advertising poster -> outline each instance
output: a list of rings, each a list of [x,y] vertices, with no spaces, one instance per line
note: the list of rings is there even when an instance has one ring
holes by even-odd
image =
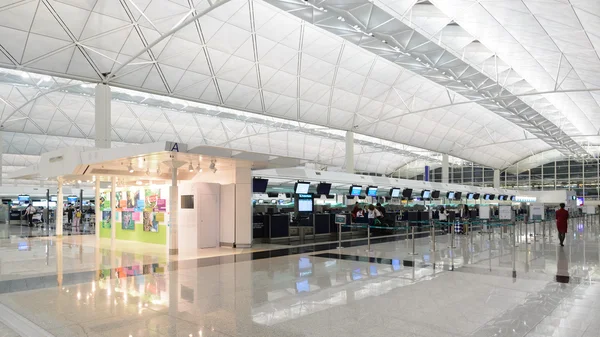
[[[121,204],[121,200],[124,200],[123,196],[123,192],[121,191],[116,191],[115,195],[116,201],[117,208],[118,206],[119,208]]]
[[[155,213],[147,211],[143,212],[143,227],[144,231],[149,232],[158,232],[158,221],[156,220]]]
[[[159,211],[166,211],[166,199],[157,199],[157,207]]]
[[[118,208],[124,209],[122,208],[127,208],[127,200],[120,200],[120,202],[118,202]]]
[[[157,200],[159,199],[160,195],[160,190],[158,189],[146,189],[144,190],[145,194],[145,202],[146,208],[156,208],[157,206]]]
[[[144,210],[145,206],[145,200],[138,200],[140,199],[136,200],[136,204],[135,211],[138,212],[142,212]]]
[[[111,208],[110,201],[110,193],[105,191],[100,193],[100,206],[102,210],[110,209]]]
[[[133,191],[126,191],[126,208],[129,208],[133,209],[136,205],[135,192]]]
[[[111,211],[102,211],[102,215],[101,228],[111,228]]]
[[[135,222],[133,218],[133,212],[131,211],[123,211],[122,214],[122,229],[125,230],[135,230]]]
[[[165,220],[165,214],[163,213],[155,213],[155,220],[158,222],[164,222]]]

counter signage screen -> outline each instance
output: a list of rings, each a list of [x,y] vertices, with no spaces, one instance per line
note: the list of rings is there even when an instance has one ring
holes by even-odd
[[[517,200],[516,199],[516,196],[512,195],[514,196],[510,196],[510,200],[513,201]]]
[[[456,200],[460,200],[462,197],[462,192],[455,192],[454,199]]]
[[[490,200],[490,195],[489,194],[485,194],[483,199],[486,200]]]
[[[355,196],[359,196],[361,194],[362,190],[362,186],[360,186],[352,185],[350,188],[350,195]]]
[[[447,194],[447,198],[450,200],[454,200],[455,196],[455,192],[448,192]]]
[[[372,197],[376,197],[377,195],[377,193],[378,187],[374,186],[369,186],[367,189],[367,195]]]
[[[431,196],[431,191],[429,190],[423,190],[421,194],[421,197],[424,199],[429,199]]]
[[[313,212],[314,207],[314,203],[313,196],[312,194],[298,194],[298,212]]]
[[[330,192],[332,184],[328,183],[322,183],[324,182],[317,184],[317,194],[323,194],[328,195]]]
[[[296,194],[304,194],[308,193],[310,187],[310,183],[308,182],[297,182],[294,189]]]
[[[78,199],[78,197],[76,196],[68,196],[67,199],[68,202],[71,203],[76,203]]]
[[[30,201],[30,196],[28,195],[19,195],[18,198],[18,202],[21,204],[28,204]]]
[[[478,200],[480,198],[480,194],[478,193],[474,193],[473,198],[473,199]]]
[[[400,192],[401,192],[399,188],[392,188],[390,192],[390,194],[392,198],[396,198],[400,197]]]
[[[577,206],[580,207],[584,205],[584,198],[582,197],[577,197],[576,200]]]
[[[406,188],[408,189],[404,189],[402,193],[402,197],[407,198],[411,198],[413,190]]]
[[[440,195],[440,191],[436,190],[434,190],[433,192],[432,190],[431,197],[431,198],[436,199],[438,199]]]
[[[267,189],[268,181],[268,179],[254,178],[253,179],[253,193],[265,193]]]
[[[474,194],[472,193],[468,193],[467,195],[467,199],[469,200],[473,200],[474,198]]]

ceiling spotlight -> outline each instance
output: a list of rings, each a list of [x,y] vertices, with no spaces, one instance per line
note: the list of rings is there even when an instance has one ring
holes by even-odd
[[[190,172],[194,172],[194,169],[191,163],[190,163],[188,167],[188,171]]]
[[[128,167],[128,169],[129,173],[133,173],[134,172],[133,165],[132,167],[131,162]]]
[[[198,173],[202,172],[202,167],[201,169],[199,162],[196,168],[196,170]]]
[[[156,171],[157,175],[160,175],[161,173],[160,167],[158,166]]]
[[[147,177],[148,176],[150,175],[150,171],[149,168],[147,168],[146,173]]]
[[[210,163],[209,169],[212,170],[213,173],[216,173],[217,170],[216,165],[216,160],[211,160],[211,165]]]

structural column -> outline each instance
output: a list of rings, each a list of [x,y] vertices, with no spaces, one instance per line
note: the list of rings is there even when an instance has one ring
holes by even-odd
[[[98,148],[111,148],[111,138],[112,134],[111,129],[111,91],[110,86],[103,84],[97,84],[95,88],[95,146]]]
[[[245,165],[239,162],[236,167],[235,178],[236,189],[235,204],[235,245],[239,248],[246,248],[251,247],[253,238],[252,211],[251,201],[252,195],[252,175],[250,165]]]
[[[58,177],[58,183],[57,200],[56,215],[55,217],[56,221],[55,225],[56,231],[56,236],[60,238],[63,234],[63,208],[64,204],[63,195],[63,179],[62,177]]]
[[[95,208],[95,222],[94,224],[96,241],[100,239],[100,227],[102,216],[101,208],[100,193],[100,181],[99,177],[95,179],[95,204],[94,202]]]
[[[500,170],[496,169],[494,169],[493,174],[493,187],[496,188],[500,188]]]
[[[354,136],[353,132],[349,131],[347,131],[345,141],[346,141],[345,146],[345,162],[346,172],[349,173],[354,173]]]
[[[3,131],[0,131],[0,186],[4,185],[3,184]]]
[[[175,164],[171,169],[172,173],[172,178],[169,195],[170,202],[169,203],[169,234],[169,254],[174,255],[178,254],[178,213],[179,203],[178,204],[179,197],[177,175],[178,169]]]
[[[442,154],[442,183],[449,183],[449,159],[447,154]]]
[[[110,202],[111,210],[111,243],[113,244],[115,243],[116,235],[116,207],[117,209],[116,200],[116,177],[112,176],[114,177],[111,177],[111,198]]]

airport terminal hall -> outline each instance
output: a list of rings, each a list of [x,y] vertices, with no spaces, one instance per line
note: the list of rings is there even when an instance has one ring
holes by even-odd
[[[600,0],[0,0],[0,337],[600,337]]]

